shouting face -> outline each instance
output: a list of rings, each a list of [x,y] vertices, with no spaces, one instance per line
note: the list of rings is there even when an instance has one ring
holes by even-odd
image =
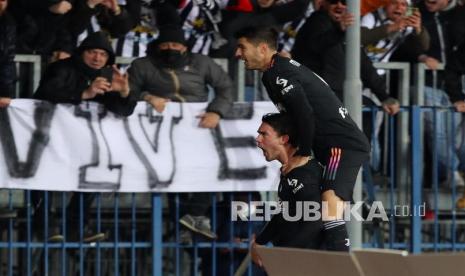
[[[253,70],[259,70],[263,71],[267,69],[266,57],[264,53],[261,48],[262,46],[261,44],[255,45],[247,40],[247,39],[242,37],[238,39],[237,48],[235,52],[235,57],[244,61],[246,69]]]
[[[266,160],[269,161],[277,160],[285,151],[284,145],[286,144],[288,137],[287,135],[280,136],[270,125],[266,123],[262,123],[257,131],[258,135],[256,139],[257,146],[262,150]]]

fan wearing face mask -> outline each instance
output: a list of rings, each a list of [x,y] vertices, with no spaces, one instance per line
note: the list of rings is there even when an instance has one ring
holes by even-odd
[[[188,102],[208,102],[208,86],[212,87],[215,93],[213,100],[208,104],[204,113],[197,115],[200,119],[198,127],[207,128],[215,128],[220,120],[231,107],[233,98],[233,89],[232,82],[226,72],[209,57],[204,55],[191,53],[187,49],[184,33],[179,25],[166,25],[160,27],[160,36],[148,46],[146,57],[135,59],[128,70],[130,83],[133,87],[135,93],[154,107],[155,110],[161,113],[169,101]]]

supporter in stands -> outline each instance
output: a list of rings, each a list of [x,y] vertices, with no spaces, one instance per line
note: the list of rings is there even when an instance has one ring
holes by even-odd
[[[15,86],[14,85],[16,81],[16,70],[14,62],[16,37],[16,26],[13,18],[6,11],[8,4],[8,0],[0,1],[0,108],[8,106],[13,95]]]
[[[67,16],[73,6],[74,0],[58,0],[36,1],[19,0],[14,2],[12,11],[18,24],[17,38],[17,53],[24,54],[40,54],[45,62],[50,58],[54,59],[67,57],[72,53],[73,47],[70,35],[68,31],[65,27],[67,23]]]
[[[323,0],[312,0],[309,4],[303,17],[302,18],[298,18],[292,21],[285,23],[283,26],[279,36],[278,46],[278,50],[281,55],[291,58],[291,52],[293,48],[295,42],[295,38],[300,29],[313,12],[319,9]]]
[[[465,169],[465,154],[459,152],[450,146],[450,142],[454,136],[453,129],[457,128],[464,129],[460,126],[461,118],[461,114],[455,114],[455,122],[456,126],[451,127],[450,115],[438,111],[435,131],[432,112],[427,112],[424,114],[425,124],[425,131],[428,138],[426,141],[431,152],[434,150],[430,142],[435,139],[438,160],[439,180],[447,185],[451,185],[454,179],[456,185],[464,186],[465,182],[461,174]],[[431,39],[430,48],[419,58],[431,58],[436,65],[429,68],[436,69],[439,63],[447,64],[449,60],[449,54],[451,50],[453,33],[449,33],[453,29],[452,19],[456,10],[446,10],[449,4],[449,0],[440,0],[432,1],[424,0],[419,5],[423,23],[430,35]],[[443,107],[452,106],[451,101],[457,101],[456,97],[448,95],[445,90],[444,75],[442,71],[435,72],[427,71],[425,77],[424,104],[427,106],[438,106]],[[464,17],[461,13],[460,17]]]
[[[111,37],[115,38],[123,36],[137,25],[139,18],[134,15],[137,10],[137,5],[133,2],[138,0],[129,0],[125,1],[111,0],[76,0],[75,6],[69,16],[69,23],[68,27],[71,33],[75,45],[79,45],[87,36],[90,33],[103,30],[109,33]],[[125,2],[127,5],[120,5],[119,2]]]
[[[160,8],[159,0],[148,1],[138,0],[126,1],[125,7],[133,19],[137,23],[135,27],[128,32],[123,36],[114,37],[112,41],[113,47],[117,56],[128,57],[142,57],[146,55],[146,51],[148,44],[154,40],[158,35],[158,12]],[[173,17],[173,15],[166,14],[165,16]],[[176,11],[174,16],[177,16]]]
[[[168,101],[191,102],[207,102],[209,91],[207,85],[213,88],[215,95],[206,108],[206,112],[197,116],[201,119],[198,127],[212,129],[217,126],[221,118],[230,110],[233,99],[233,87],[229,76],[212,59],[207,56],[188,52],[183,30],[178,25],[167,25],[160,27],[160,36],[150,46],[146,57],[135,59],[128,70],[131,91],[140,98],[152,105],[156,111],[163,112]],[[206,225],[199,220],[208,207],[209,195],[204,193],[196,193],[192,195],[184,195],[193,197],[182,201],[190,203],[182,205],[181,217],[188,209],[191,214],[182,218],[181,222],[189,228],[210,238],[216,238],[216,235],[204,227],[198,230],[196,225]]]
[[[305,219],[303,215],[300,220],[290,221],[286,220],[285,212],[291,217],[296,217],[296,214],[303,214],[303,210],[298,211],[298,202],[316,203],[321,204],[320,180],[323,174],[323,168],[319,162],[311,156],[300,156],[298,152],[300,145],[299,139],[305,138],[298,136],[297,125],[294,118],[284,113],[273,113],[263,116],[261,125],[258,129],[258,135],[256,139],[257,145],[263,152],[265,159],[269,162],[276,160],[282,164],[280,182],[278,188],[279,205],[281,209],[279,213],[272,216],[270,220],[257,237],[253,236],[251,242],[251,253],[252,259],[257,265],[262,266],[260,258],[256,251],[256,245],[264,245],[271,241],[274,246],[313,249],[319,249],[323,243],[323,224],[321,219],[315,220]]]
[[[464,113],[465,111],[465,88],[463,85],[463,75],[465,75],[465,6],[461,5],[456,8],[453,15],[452,22],[450,27],[451,31],[451,52],[449,60],[446,65],[445,70],[445,88],[450,100],[457,112]],[[465,155],[465,135],[463,113],[457,126],[456,135],[456,142],[457,150],[460,162],[459,169],[461,172],[465,171],[465,160],[463,160]],[[465,190],[463,195],[457,202],[457,207],[465,210]]]
[[[353,22],[353,16],[347,12],[346,6],[344,0],[324,0],[321,9],[311,15],[297,35],[295,44],[292,55],[297,61],[301,62],[318,74],[325,80],[336,93],[336,94],[342,101],[343,95],[343,84],[345,76],[345,48],[344,43],[345,31]],[[399,110],[399,105],[397,101],[386,93],[386,84],[384,79],[378,75],[371,62],[363,52],[361,54],[361,72],[362,84],[373,92],[382,103],[383,109],[389,114],[396,114]]]
[[[429,34],[421,23],[421,15],[416,8],[411,15],[407,15],[408,7],[408,0],[391,0],[386,6],[364,16],[361,21],[361,40],[366,49],[368,55],[373,62],[385,62],[389,61],[392,54],[396,49],[405,44],[411,53],[415,53],[413,60],[416,61],[421,54],[429,48]]]
[[[27,54],[40,55],[42,64],[43,65],[58,58],[68,57],[71,54],[73,47],[70,34],[65,27],[68,13],[72,7],[74,0],[61,1],[55,0],[34,1],[22,0],[11,1],[10,10],[15,19],[17,26],[17,41],[16,54]],[[33,78],[33,67],[31,63],[20,63],[18,72],[19,94],[18,96],[24,98],[31,98],[35,89]]]
[[[181,1],[177,8],[183,25],[183,29],[187,35],[187,46],[190,51],[194,53],[200,53],[206,55],[210,54],[210,49],[217,50],[228,42],[227,41],[220,32],[219,25],[222,19],[221,9],[226,7],[228,0],[187,0],[185,1]]]
[[[46,100],[55,103],[65,103],[78,104],[85,100],[94,101],[102,104],[109,110],[120,116],[128,116],[132,114],[136,104],[136,100],[130,92],[128,78],[127,74],[122,74],[115,68],[110,66],[114,64],[115,56],[107,36],[101,32],[97,32],[89,35],[83,42],[77,50],[75,54],[68,58],[52,63],[46,71],[38,89],[34,95],[36,99]],[[67,212],[71,217],[70,225],[66,228],[71,231],[70,233],[73,240],[79,232],[75,230],[78,229],[79,201],[79,196],[73,195]],[[37,209],[36,214],[42,216],[44,212],[43,202],[39,192],[35,192],[33,198]],[[84,216],[88,219],[88,214],[94,195],[90,193],[84,193]],[[95,235],[84,236],[84,241],[90,241],[106,237],[102,232]],[[53,240],[60,240],[64,237],[60,235],[55,235]]]
[[[264,0],[257,1],[247,0],[242,1],[230,1],[223,12],[223,19],[220,25],[221,32],[228,42],[225,46],[211,53],[214,57],[229,58],[235,55],[234,54],[236,43],[235,33],[241,29],[248,26],[266,25],[280,27],[286,23],[304,17],[307,8],[309,4],[310,0],[292,0],[286,1]]]
[[[151,104],[159,112],[163,112],[167,102],[171,100],[185,102],[206,102],[208,98],[208,84],[214,89],[215,97],[208,105],[205,113],[200,115],[199,127],[214,128],[218,125],[219,119],[228,112],[232,104],[233,98],[233,89],[231,81],[227,74],[209,57],[188,52],[185,43],[184,34],[181,28],[175,25],[168,25],[161,28],[159,37],[148,50],[148,56],[134,61],[128,71],[131,90],[137,96]]]
[[[418,62],[419,57],[429,48],[429,37],[428,33],[421,23],[421,16],[417,9],[408,6],[408,0],[390,0],[386,6],[364,16],[361,20],[361,43],[365,46],[365,50],[369,58],[374,62],[388,62],[393,54],[396,53],[397,61]],[[381,150],[378,141],[378,137],[383,120],[383,112],[377,112],[374,123],[371,122],[373,118],[372,113],[364,113],[364,126],[370,125],[375,127],[373,131],[369,128],[365,130],[372,138],[372,151],[371,162],[372,168],[377,172],[380,168],[381,159],[380,154]],[[381,105],[378,98],[374,96],[369,89],[364,89],[363,94],[377,105]],[[392,70],[390,76],[391,83],[398,83],[397,71]],[[397,85],[391,85],[390,94],[393,98],[398,96]],[[381,75],[385,75],[385,70],[379,69],[376,71]],[[429,66],[430,58],[424,60],[426,65]],[[407,16],[407,10],[413,13]]]

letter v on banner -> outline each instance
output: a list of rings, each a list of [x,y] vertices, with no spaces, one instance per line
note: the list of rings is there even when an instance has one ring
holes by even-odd
[[[28,178],[32,177],[36,174],[38,166],[40,162],[42,154],[50,139],[50,127],[56,106],[47,102],[38,102],[35,104],[34,117],[35,129],[32,131],[31,138],[27,152],[27,156],[25,161],[20,161],[15,141],[15,136],[11,124],[11,117],[15,117],[8,113],[9,108],[0,108],[0,142],[2,146],[5,159],[10,177],[17,178]]]
[[[81,117],[86,118],[91,135],[92,141],[92,154],[90,163],[79,167],[79,189],[103,189],[116,190],[120,187],[122,171],[122,164],[113,164],[112,160],[111,151],[108,145],[107,140],[101,126],[101,119],[107,115],[107,111],[104,106],[99,104],[82,103],[81,105],[75,107],[75,113],[76,117]]]
[[[126,117],[124,121],[124,126],[130,142],[137,156],[142,163],[148,173],[148,181],[150,188],[160,188],[169,186],[172,182],[176,171],[175,147],[173,139],[173,132],[174,126],[182,120],[183,116],[183,103],[170,103],[169,107],[173,112],[167,112],[163,115],[158,114],[151,105],[147,103],[145,111],[137,114],[138,123],[130,123]],[[153,167],[156,163],[157,168]],[[165,115],[167,114],[175,114],[173,115]]]
[[[223,137],[223,135],[219,124],[216,128],[211,130],[216,149],[220,159],[220,166],[218,174],[218,179],[227,179],[250,180],[266,178],[266,166],[255,168],[230,168],[228,157],[226,153],[226,148],[249,148],[256,149],[256,143],[253,136],[235,137]],[[253,113],[253,103],[234,103],[230,113],[223,119],[225,120],[252,119]]]

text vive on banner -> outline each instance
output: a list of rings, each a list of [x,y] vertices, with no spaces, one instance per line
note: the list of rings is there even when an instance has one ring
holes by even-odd
[[[277,111],[271,102],[235,103],[231,113],[214,129],[198,128],[199,119],[195,117],[205,111],[206,103],[169,103],[163,114],[157,112],[145,102],[139,102],[133,114],[127,118],[118,116],[106,110],[99,104],[87,102],[77,106],[65,104],[52,105],[45,101],[14,99],[8,108],[0,108],[0,188],[67,191],[139,192],[267,191],[276,189],[279,179],[278,162],[268,163],[254,142],[263,114]]]

